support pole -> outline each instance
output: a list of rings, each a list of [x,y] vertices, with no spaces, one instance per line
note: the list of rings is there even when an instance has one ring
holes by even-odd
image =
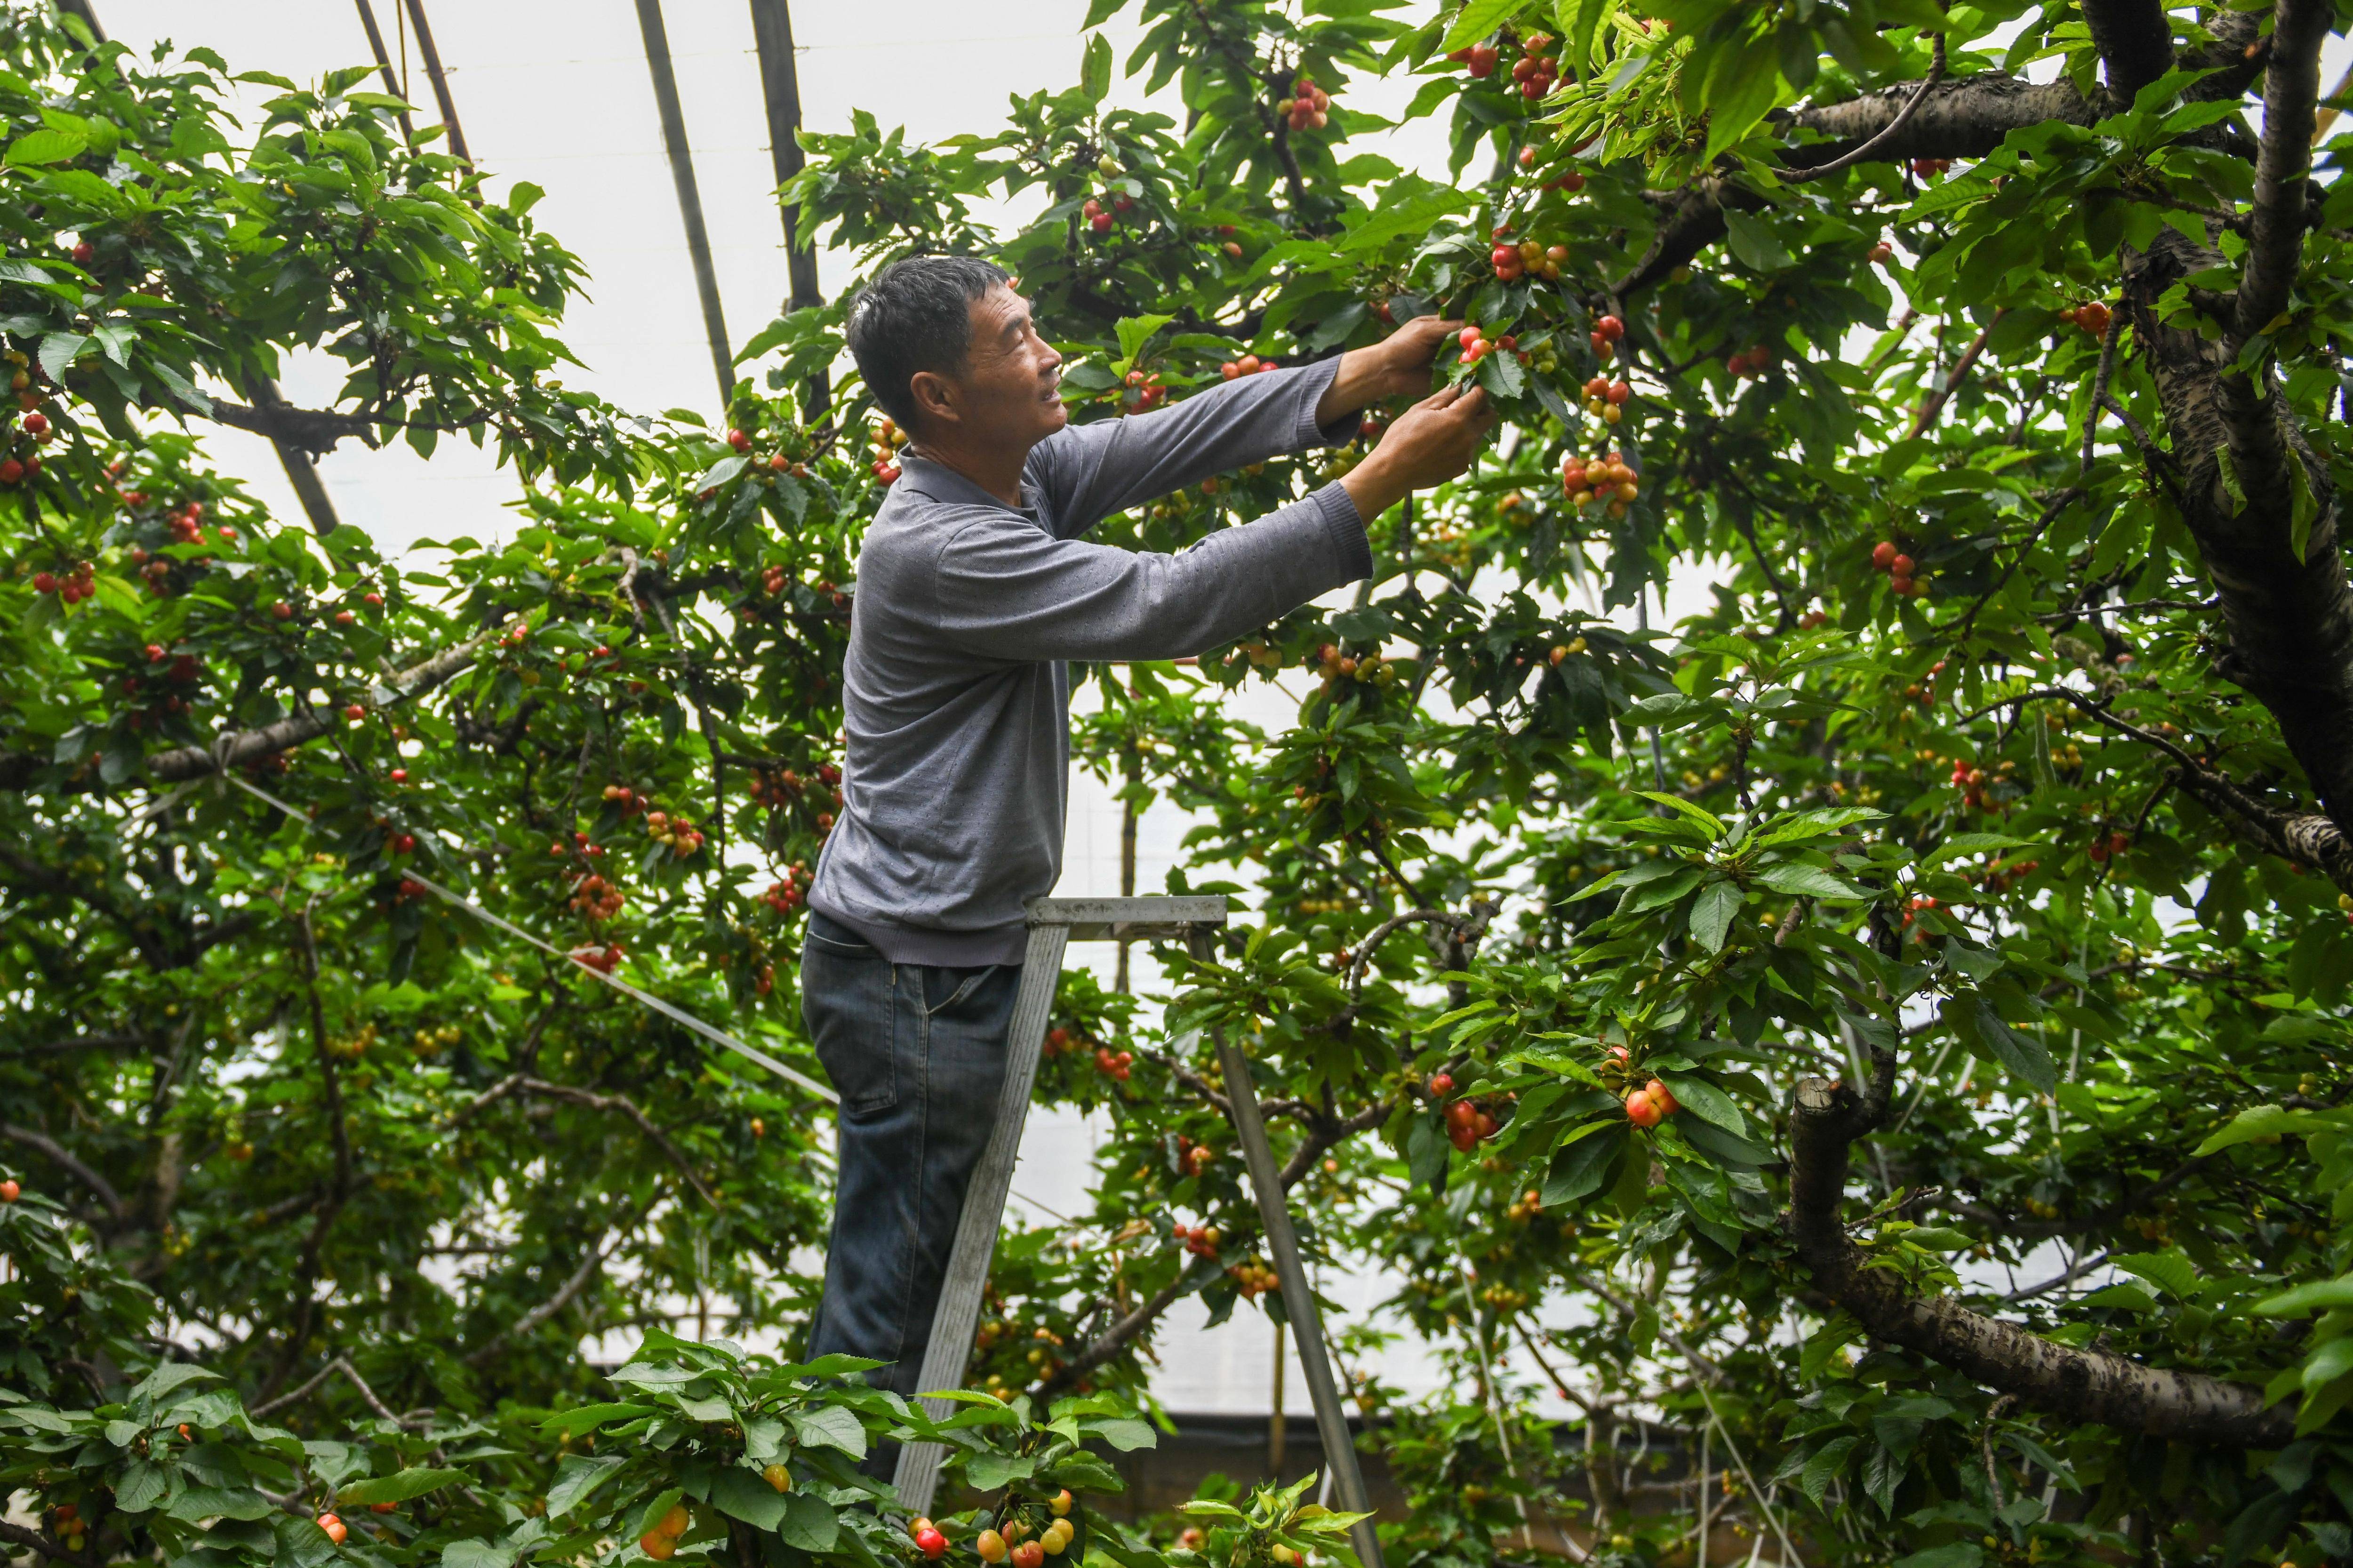
[[[1370,1505],[1341,1399],[1330,1365],[1319,1310],[1304,1269],[1245,1054],[1219,1028],[1212,1031],[1233,1119],[1282,1289],[1284,1311],[1293,1325],[1303,1373],[1309,1389],[1326,1463],[1342,1511],[1370,1514]],[[1385,1568],[1374,1520],[1366,1516],[1351,1528],[1352,1542],[1364,1568]]]
[[[273,418],[269,437],[305,514],[331,561],[336,557],[332,537],[340,527],[340,519],[325,489],[311,454],[291,443],[277,432]],[[257,376],[248,384],[248,393],[258,410],[273,411],[285,406],[282,392],[274,379]]]
[[[636,5],[664,140],[685,230],[723,412],[732,398],[735,379],[719,291],[673,70],[659,0],[637,0]]]
[[[420,52],[452,153],[470,169],[473,163],[423,5],[423,0],[405,0],[406,12],[415,29]]]
[[[1284,1463],[1287,1434],[1284,1404],[1286,1372],[1284,1349],[1285,1329],[1283,1321],[1276,1320],[1273,1324],[1271,1404],[1268,1439],[1268,1460],[1269,1480],[1280,1485]]]
[[[373,10],[371,0],[355,0],[357,10],[373,53],[377,62],[388,93],[405,100],[405,96]],[[406,142],[412,148],[416,142],[416,131],[410,113],[405,107],[397,115]]]
[[[802,172],[806,159],[797,139],[802,120],[797,65],[787,0],[749,0],[760,68],[774,174],[780,189]],[[800,232],[800,212],[795,204],[780,203],[785,237],[788,289],[785,310],[788,312],[823,303],[811,237]],[[820,420],[829,402],[829,377],[822,369],[805,384],[803,397],[804,418],[812,425]]]

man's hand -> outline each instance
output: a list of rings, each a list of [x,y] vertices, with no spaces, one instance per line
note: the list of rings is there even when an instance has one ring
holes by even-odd
[[[1421,397],[1429,392],[1431,365],[1442,343],[1451,342],[1465,323],[1426,315],[1410,320],[1382,342],[1342,354],[1333,381],[1319,402],[1315,414],[1319,426],[1327,426],[1378,400],[1403,395]]]
[[[1367,524],[1411,491],[1431,487],[1464,473],[1496,423],[1482,389],[1449,387],[1410,406],[1389,426],[1373,452],[1340,480]]]

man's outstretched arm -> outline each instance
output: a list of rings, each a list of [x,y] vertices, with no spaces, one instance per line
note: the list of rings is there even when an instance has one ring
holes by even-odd
[[[1165,410],[1071,427],[1040,444],[1029,459],[1027,479],[1046,492],[1063,537],[1083,535],[1104,516],[1247,464],[1349,438],[1358,411],[1385,397],[1427,394],[1430,364],[1439,345],[1457,324],[1419,317],[1382,342],[1294,370],[1252,375],[1202,392]]]

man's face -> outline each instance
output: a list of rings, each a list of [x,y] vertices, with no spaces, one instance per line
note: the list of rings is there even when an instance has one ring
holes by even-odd
[[[1000,284],[970,305],[971,340],[964,372],[949,380],[948,402],[955,410],[957,443],[978,442],[1024,451],[1068,423],[1059,394],[1060,357],[1037,332],[1027,300]]]

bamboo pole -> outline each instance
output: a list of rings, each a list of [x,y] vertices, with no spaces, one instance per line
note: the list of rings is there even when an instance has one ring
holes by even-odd
[[[679,202],[723,411],[733,395],[735,380],[723,314],[666,34],[659,0],[638,0],[636,5],[665,144]]]

